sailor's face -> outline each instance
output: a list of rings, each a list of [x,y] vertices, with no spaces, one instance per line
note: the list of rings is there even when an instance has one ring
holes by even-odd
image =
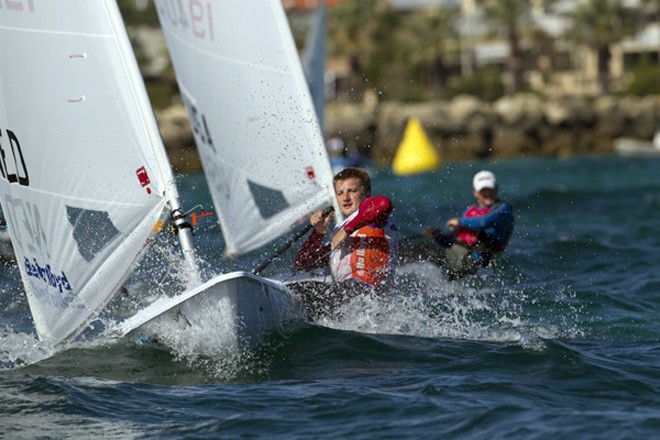
[[[497,190],[492,188],[484,188],[479,191],[474,191],[473,193],[476,198],[479,205],[488,207],[494,204],[497,198]]]
[[[361,187],[360,180],[356,178],[351,178],[344,180],[335,182],[335,191],[338,204],[341,212],[344,217],[347,217],[357,211],[361,202],[365,197],[364,189]]]

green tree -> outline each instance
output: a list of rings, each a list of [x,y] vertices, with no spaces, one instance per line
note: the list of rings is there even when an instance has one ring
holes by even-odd
[[[641,62],[636,67],[633,72],[633,80],[620,94],[627,95],[643,96],[660,94],[660,84],[657,79],[660,78],[660,66],[656,63],[652,63],[647,59],[643,58]]]
[[[595,50],[597,57],[598,77],[601,93],[608,93],[610,89],[609,63],[612,57],[611,46],[626,37],[633,34],[635,30],[635,12],[624,7],[622,0],[588,0],[578,4],[571,15],[572,25],[568,32],[567,36],[577,43],[586,45]]]
[[[510,82],[506,88],[508,94],[513,94],[521,90],[523,86],[523,59],[521,47],[521,36],[524,28],[529,22],[529,17],[531,10],[531,2],[528,0],[483,0],[483,19],[495,30],[502,30],[505,32],[509,47],[509,53],[507,61],[507,70],[510,76]]]
[[[455,9],[442,9],[438,8],[424,10],[405,16],[397,33],[395,40],[396,60],[398,64],[405,66],[409,73],[409,78],[415,81],[430,92],[431,97],[438,97],[447,82],[449,75],[447,64],[449,60],[458,60],[460,55],[458,30],[454,25],[457,21],[459,11]]]
[[[328,19],[328,51],[330,56],[344,56],[348,58],[353,77],[369,82],[372,87],[376,88],[382,85],[382,71],[391,61],[393,56],[391,40],[398,23],[399,16],[393,12],[388,2],[380,0],[344,0],[329,10]]]

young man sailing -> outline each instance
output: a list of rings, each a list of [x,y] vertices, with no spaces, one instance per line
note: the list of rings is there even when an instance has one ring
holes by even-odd
[[[312,232],[297,254],[294,268],[299,271],[329,267],[334,283],[329,285],[322,283],[292,283],[288,286],[301,295],[310,318],[335,315],[336,309],[357,295],[380,295],[391,286],[397,265],[397,239],[392,218],[393,206],[390,199],[384,196],[371,196],[371,181],[367,172],[357,168],[346,168],[334,176],[333,182],[337,201],[343,220],[333,228],[331,242],[326,245],[323,241],[329,228],[331,217],[318,210],[311,216],[310,223],[313,227]]]

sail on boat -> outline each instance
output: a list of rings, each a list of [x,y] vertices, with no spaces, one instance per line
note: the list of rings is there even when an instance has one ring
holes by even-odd
[[[4,60],[13,60],[1,70],[0,139],[3,159],[0,186],[1,201],[38,336],[55,344],[79,332],[93,315],[105,305],[127,277],[145,243],[153,234],[154,225],[165,218],[167,204],[173,212],[179,208],[175,184],[136,65],[127,55],[131,50],[114,1],[68,0],[64,2],[17,2],[15,7],[0,10],[0,52]],[[181,234],[188,257],[192,259],[192,249]]]
[[[178,2],[156,0],[157,10],[175,70],[180,91],[186,106],[205,173],[226,244],[225,254],[231,256],[243,254],[258,248],[291,230],[305,215],[336,203],[332,186],[332,173],[316,113],[284,10],[279,0],[252,2],[237,0],[217,2],[201,1],[198,8],[180,8]]]
[[[38,337],[54,345],[75,338],[106,305],[129,275],[160,225],[169,219],[177,229],[184,260],[194,285],[200,279],[191,236],[180,205],[174,178],[123,22],[114,0],[62,0],[57,2],[28,0],[12,2],[12,7],[0,8],[0,57],[8,61],[0,71],[0,198]],[[290,316],[296,302],[288,290],[276,283],[238,272],[219,276],[183,294],[147,308],[117,327],[117,334],[124,335],[149,322],[185,313],[187,325],[193,326],[205,309],[194,301],[227,298],[236,312],[233,328],[255,338]]]

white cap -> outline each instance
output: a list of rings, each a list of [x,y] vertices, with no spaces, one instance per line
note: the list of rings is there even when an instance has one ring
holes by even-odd
[[[473,179],[473,188],[478,192],[485,188],[497,189],[497,184],[495,176],[492,172],[483,170],[477,173],[476,173]]]
[[[327,148],[330,153],[341,153],[344,148],[344,144],[341,138],[337,137],[330,137],[326,142]]]

